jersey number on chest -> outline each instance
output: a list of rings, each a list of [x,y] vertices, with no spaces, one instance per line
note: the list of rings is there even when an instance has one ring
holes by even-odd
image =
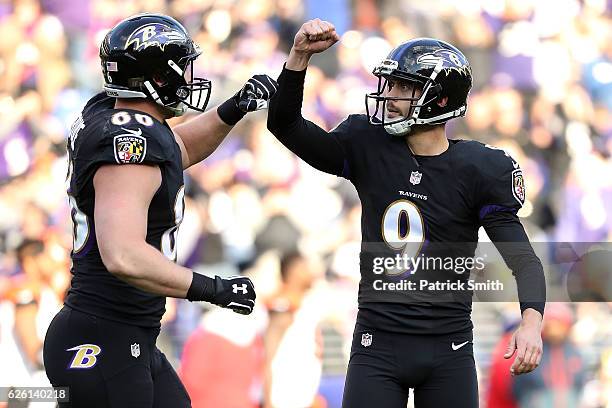
[[[179,188],[176,197],[174,207],[174,217],[175,225],[164,232],[161,241],[161,251],[167,259],[176,262],[177,256],[177,248],[176,243],[177,239],[178,229],[183,219],[184,213],[184,185]]]
[[[382,236],[385,243],[391,248],[400,252],[399,255],[403,258],[414,259],[420,252],[425,239],[424,230],[424,223],[422,215],[419,209],[413,202],[406,200],[397,200],[390,204],[385,211],[382,218]],[[387,274],[391,275],[404,273],[404,270],[387,270]]]

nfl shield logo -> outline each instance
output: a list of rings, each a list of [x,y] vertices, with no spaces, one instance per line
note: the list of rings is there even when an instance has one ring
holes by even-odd
[[[364,333],[363,335],[362,333],[361,344],[365,347],[369,347],[372,343],[372,338],[373,338],[372,334],[368,333]]]
[[[410,176],[410,180],[409,180],[411,184],[416,185],[420,183],[422,177],[422,173],[421,173],[417,171],[413,171]]]
[[[134,358],[138,358],[140,354],[140,347],[138,343],[136,343],[131,345],[131,354]]]

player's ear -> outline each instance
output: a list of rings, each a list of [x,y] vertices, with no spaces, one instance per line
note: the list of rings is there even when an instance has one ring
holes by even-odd
[[[438,99],[437,103],[439,107],[445,107],[447,105],[448,101],[448,96],[445,96]]]

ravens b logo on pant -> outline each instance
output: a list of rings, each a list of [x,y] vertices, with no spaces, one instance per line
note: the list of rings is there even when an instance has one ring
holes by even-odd
[[[70,369],[88,369],[93,367],[97,362],[97,357],[102,351],[100,347],[94,344],[81,344],[83,345],[76,346],[66,350],[67,351],[76,351],[75,355],[72,360],[69,366]]]

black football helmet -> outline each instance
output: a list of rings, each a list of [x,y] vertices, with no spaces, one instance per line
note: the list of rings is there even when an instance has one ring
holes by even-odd
[[[100,47],[100,57],[105,83],[104,88],[107,95],[119,98],[149,98],[166,109],[173,116],[181,116],[188,107],[198,111],[204,111],[209,100],[211,87],[211,82],[203,78],[194,78],[193,69],[193,61],[202,53],[185,29],[178,21],[166,15],[146,13],[133,16],[120,22],[107,33]]]
[[[378,91],[366,94],[366,111],[371,124],[382,125],[389,134],[402,136],[410,132],[412,125],[432,125],[441,124],[453,118],[465,115],[467,107],[467,98],[472,85],[472,77],[471,68],[466,58],[457,48],[443,41],[429,38],[417,38],[402,44],[391,51],[387,58],[374,68],[373,72],[378,78]],[[389,97],[384,94],[389,79],[397,79],[411,82],[423,91],[420,96],[406,97]],[[405,100],[411,102],[411,108],[407,117],[402,117],[389,121],[387,117],[387,100]],[[443,108],[436,103],[444,96],[448,97],[447,103]]]

